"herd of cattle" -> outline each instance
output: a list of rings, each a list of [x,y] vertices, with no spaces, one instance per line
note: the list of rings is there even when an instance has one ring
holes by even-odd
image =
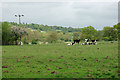
[[[97,40],[95,40],[85,39],[85,42],[80,45],[96,45],[97,44]],[[67,43],[66,41],[67,45],[75,45],[75,43],[79,43],[78,44],[80,43],[80,38],[79,40],[75,40],[72,42]],[[23,42],[21,41],[17,44],[22,45],[23,45]],[[38,42],[38,44],[42,44],[44,42]],[[45,44],[48,44],[48,42],[45,42]],[[112,41],[111,43],[113,43]],[[31,44],[30,42],[29,44]]]
[[[97,40],[95,40],[85,39],[85,42],[80,45],[96,45],[97,44]],[[80,43],[80,39],[78,40],[73,40],[75,41],[66,45],[74,45],[76,43],[80,44],[78,43]]]

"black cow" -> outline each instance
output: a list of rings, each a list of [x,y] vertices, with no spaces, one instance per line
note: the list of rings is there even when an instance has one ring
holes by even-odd
[[[79,44],[80,40],[81,39],[77,40],[74,40],[74,44],[77,43]]]

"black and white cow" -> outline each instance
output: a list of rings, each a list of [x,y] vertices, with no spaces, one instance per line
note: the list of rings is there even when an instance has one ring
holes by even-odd
[[[69,45],[74,45],[76,43],[68,43],[70,44],[66,44]]]
[[[73,40],[75,41],[66,45],[75,45],[73,44],[78,43],[79,45],[80,40],[81,39],[77,40]]]
[[[95,39],[90,41],[92,42],[92,46],[93,45],[97,44],[97,40]]]
[[[80,44],[82,45],[88,45],[88,43],[89,39],[85,39],[85,43]]]
[[[93,45],[97,44],[97,40],[91,40],[91,43],[90,41],[89,43],[90,39],[85,39],[85,43],[80,44],[83,45]]]
[[[89,39],[85,39],[85,42],[89,42]]]

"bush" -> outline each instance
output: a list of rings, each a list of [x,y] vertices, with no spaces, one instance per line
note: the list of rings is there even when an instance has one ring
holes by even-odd
[[[27,39],[25,37],[23,41],[24,44],[28,44]]]
[[[57,43],[64,43],[64,41],[60,40],[58,40]]]
[[[50,32],[48,36],[47,35],[47,40],[46,41],[50,43],[56,43],[58,39],[58,34],[55,32]]]
[[[103,40],[108,41],[109,41],[109,37],[103,37]]]
[[[37,44],[38,40],[32,40],[32,44]]]
[[[114,39],[113,40],[112,36],[108,37],[103,37],[103,40],[108,41],[113,41]]]

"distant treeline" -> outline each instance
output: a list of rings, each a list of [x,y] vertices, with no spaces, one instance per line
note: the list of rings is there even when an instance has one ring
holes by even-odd
[[[32,23],[30,24],[25,23],[27,24],[22,23],[24,24],[22,24],[19,26],[24,26],[24,27],[38,30],[45,31],[56,31],[69,32],[81,32],[82,30],[82,28],[74,28],[70,27],[66,28],[68,27],[56,26],[51,26],[40,24],[42,25]],[[12,22],[11,23],[12,25],[17,26],[19,25],[19,24]]]
[[[2,28],[0,30],[2,29],[1,33],[0,33],[2,36],[2,45],[17,45],[21,43],[19,42],[23,42],[25,44],[40,44],[44,42],[52,43],[56,43],[57,41],[57,43],[68,42],[72,42],[74,40],[79,39],[85,41],[83,40],[87,38],[90,39],[96,39],[100,41],[100,40],[111,41],[117,41],[119,39],[120,33],[120,23],[117,24],[112,26],[113,27],[107,26],[102,29],[104,30],[97,30],[93,27],[92,26],[88,26],[83,28],[75,28],[69,27],[55,26],[42,25],[36,24],[19,24],[12,22],[1,22],[2,26]]]

